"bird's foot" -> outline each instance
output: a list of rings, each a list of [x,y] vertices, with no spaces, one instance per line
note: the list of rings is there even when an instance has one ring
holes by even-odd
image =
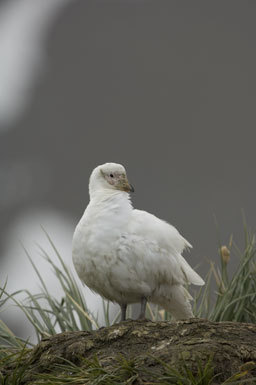
[[[120,305],[121,309],[121,320],[120,320],[121,322],[126,320],[126,316],[127,304],[122,304]]]
[[[145,314],[140,314],[138,318],[137,317],[137,321],[148,321],[148,320],[145,316]]]
[[[137,320],[141,320],[142,321],[146,320],[145,313],[146,313],[146,309],[147,299],[146,297],[142,297],[141,300],[141,310],[138,318],[137,319]]]

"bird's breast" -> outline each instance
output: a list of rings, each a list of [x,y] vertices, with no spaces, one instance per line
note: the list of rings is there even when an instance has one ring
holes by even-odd
[[[115,206],[107,210],[104,207],[97,210],[87,210],[77,226],[73,238],[73,261],[78,272],[86,269],[88,271],[96,267],[102,264],[106,269],[109,264],[115,263],[116,247],[118,240],[126,230],[129,214],[129,212],[123,212]]]

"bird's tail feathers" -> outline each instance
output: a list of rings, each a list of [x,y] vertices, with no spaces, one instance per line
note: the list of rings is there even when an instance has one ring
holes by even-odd
[[[191,283],[198,286],[202,286],[206,283],[204,281],[192,268],[183,257],[181,254],[179,260],[181,264],[181,268],[186,278],[187,283],[189,284]]]
[[[184,286],[180,285],[174,285],[171,287],[166,288],[162,286],[159,291],[151,300],[151,302],[155,303],[161,306],[166,310],[170,312],[172,316],[175,320],[185,319],[194,317],[192,309],[190,302],[193,298],[191,296]]]

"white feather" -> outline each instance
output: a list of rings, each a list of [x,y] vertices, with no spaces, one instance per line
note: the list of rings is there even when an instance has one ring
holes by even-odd
[[[204,285],[204,281],[189,265],[181,254],[186,247],[192,247],[179,233],[176,228],[147,212],[133,209],[127,192],[116,189],[112,186],[108,186],[101,173],[102,167],[109,167],[113,171],[123,166],[114,163],[96,167],[90,179],[90,202],[76,228],[73,239],[73,261],[80,279],[93,290],[111,301],[123,304],[139,302],[143,296],[152,302],[159,304],[171,312],[175,318],[185,318],[193,316],[190,303],[191,297],[185,288],[186,284]]]

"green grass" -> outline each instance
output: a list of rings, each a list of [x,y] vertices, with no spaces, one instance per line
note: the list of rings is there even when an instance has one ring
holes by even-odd
[[[231,237],[229,247],[223,246],[219,248],[219,266],[210,262],[210,269],[206,278],[206,285],[199,290],[195,295],[194,308],[194,312],[197,317],[203,317],[213,321],[230,321],[256,323],[256,252],[255,237],[246,228],[245,235],[245,246],[242,253],[233,243]],[[232,275],[228,273],[228,265],[230,260],[235,259],[237,256],[237,267],[235,271]],[[213,285],[216,289],[213,298],[211,297]]]
[[[197,317],[207,318],[213,321],[232,321],[256,323],[256,252],[255,237],[246,228],[245,233],[245,246],[242,252],[236,247],[231,239],[227,248],[219,247],[219,263],[210,262],[209,271],[205,278],[206,284],[194,293],[194,312]],[[92,330],[99,327],[98,323],[87,307],[84,295],[71,273],[63,261],[58,251],[47,233],[45,232],[49,242],[60,263],[60,267],[52,261],[50,255],[40,248],[41,255],[50,265],[62,290],[61,300],[54,298],[48,290],[43,277],[37,268],[28,252],[24,249],[41,284],[41,293],[33,294],[25,290],[20,290],[11,294],[6,293],[6,281],[0,291],[0,312],[4,309],[6,305],[12,303],[23,311],[36,333],[39,342],[43,336],[49,336],[61,331]],[[115,371],[108,371],[100,366],[97,360],[80,367],[67,362],[63,363],[63,382],[58,382],[60,377],[54,379],[54,374],[43,375],[38,379],[38,383],[49,384],[68,383],[77,384],[132,384],[138,375],[138,369],[135,362],[128,362],[124,359],[117,366]],[[209,385],[213,382],[213,369],[210,362],[203,367],[198,363],[197,373],[193,374],[185,365],[177,371],[163,363],[166,367],[166,374],[161,380],[162,385],[168,384]],[[4,322],[0,320],[0,360],[2,365],[13,360],[24,362],[27,352],[27,347],[32,345],[29,341],[25,341],[15,335]],[[18,365],[10,378],[1,378],[1,363],[0,364],[0,382],[5,385],[21,383],[26,370],[25,365]],[[147,306],[147,316],[154,320],[170,320],[170,315],[157,307]],[[225,382],[225,384],[246,383],[239,371],[235,376]],[[106,326],[110,325],[109,309],[108,304],[103,303],[103,308]],[[229,270],[230,260],[236,261],[237,266],[235,271],[231,274]],[[26,293],[27,297],[23,302],[18,300],[18,296],[21,292]],[[118,321],[120,314],[118,313],[114,319],[113,323]]]
[[[0,346],[0,384],[5,385],[20,385],[26,374],[27,370],[29,366],[29,362],[27,359],[30,349],[26,348],[26,343],[24,343],[23,346],[15,349],[10,349],[5,346]],[[9,365],[13,365],[11,371],[6,375],[2,375],[1,369]]]
[[[58,374],[50,373],[40,375],[39,378],[45,384],[73,384],[80,385],[88,384],[92,385],[96,384],[107,385],[118,385],[132,384],[138,376],[139,371],[135,361],[126,360],[124,357],[120,356],[114,368],[109,369],[102,366],[96,356],[92,360],[83,359],[82,365],[78,367],[70,362],[66,361],[61,364],[56,365],[56,369],[58,370]]]
[[[163,367],[163,375],[159,375],[153,368],[145,370],[138,359],[129,360],[120,355],[114,365],[110,367],[104,367],[96,356],[91,359],[83,358],[79,366],[76,365],[69,361],[63,359],[63,363],[56,364],[52,371],[47,373],[38,373],[33,380],[33,385],[60,385],[65,384],[72,385],[129,385],[135,383],[151,385],[212,385],[213,383],[221,385],[229,385],[256,384],[256,378],[246,379],[247,374],[255,367],[255,363],[247,363],[234,374],[223,382],[217,381],[221,374],[214,375],[214,369],[211,357],[203,366],[198,360],[195,370],[192,371],[185,363],[178,368],[174,368],[168,364],[152,356],[151,358]],[[0,383],[3,385],[22,385],[26,380],[26,373],[28,369],[28,365],[26,361],[26,357],[28,353],[27,349],[23,348],[15,353],[6,355],[2,362],[16,363],[13,370],[6,375],[2,375],[0,370]]]

